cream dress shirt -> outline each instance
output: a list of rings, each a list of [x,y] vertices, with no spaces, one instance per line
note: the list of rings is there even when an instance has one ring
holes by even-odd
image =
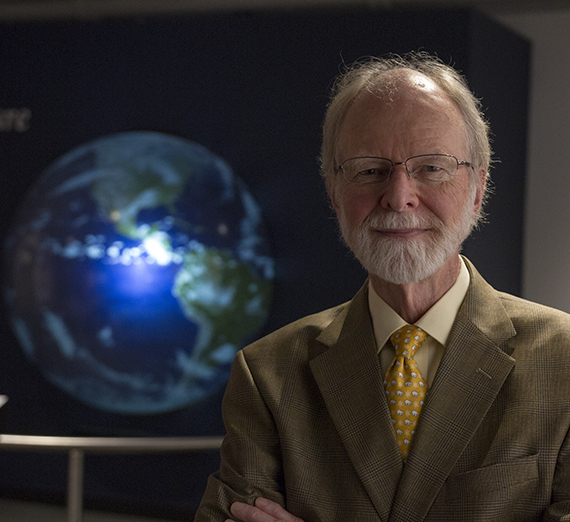
[[[430,335],[419,349],[415,357],[416,364],[430,388],[444,352],[446,343],[457,314],[466,294],[470,281],[470,275],[461,257],[461,266],[458,278],[454,284],[415,324]],[[379,347],[380,362],[383,376],[387,372],[395,356],[395,351],[389,340],[392,333],[399,328],[407,324],[384,300],[379,297],[369,282],[369,307],[373,325],[377,347]]]

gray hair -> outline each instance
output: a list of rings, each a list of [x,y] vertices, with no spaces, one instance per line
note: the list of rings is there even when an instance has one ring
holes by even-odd
[[[321,170],[330,194],[337,163],[336,152],[340,132],[345,116],[354,102],[363,91],[375,92],[380,88],[385,89],[397,88],[393,81],[395,75],[389,73],[403,69],[420,72],[437,84],[456,105],[462,116],[466,127],[468,147],[471,162],[476,170],[483,167],[488,175],[491,162],[490,130],[483,114],[480,101],[471,92],[463,75],[453,68],[445,64],[437,57],[422,52],[409,54],[402,56],[394,55],[384,58],[370,58],[347,67],[346,71],[337,78],[332,88],[330,102],[327,109],[323,126],[323,139],[321,151]]]

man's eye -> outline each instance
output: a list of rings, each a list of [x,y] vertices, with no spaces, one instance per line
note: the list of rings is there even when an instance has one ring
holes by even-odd
[[[380,170],[376,168],[370,168],[368,169],[362,170],[357,174],[360,176],[365,177],[378,176],[382,174]]]
[[[424,165],[420,167],[420,172],[432,173],[436,173],[442,171],[443,169],[444,168],[434,165]]]

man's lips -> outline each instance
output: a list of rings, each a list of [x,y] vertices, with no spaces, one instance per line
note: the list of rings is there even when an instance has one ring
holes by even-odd
[[[429,229],[421,228],[407,228],[403,229],[377,229],[374,231],[386,237],[397,238],[411,238],[425,233]]]

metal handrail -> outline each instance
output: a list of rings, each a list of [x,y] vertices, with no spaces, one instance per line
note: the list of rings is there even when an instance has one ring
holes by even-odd
[[[119,453],[123,454],[132,453],[156,453],[215,450],[220,448],[223,437],[127,437],[63,437],[41,436],[15,435],[1,434],[0,439],[0,450],[33,451],[68,452],[69,458],[68,463],[67,522],[81,522],[83,509],[83,478],[85,453]]]

